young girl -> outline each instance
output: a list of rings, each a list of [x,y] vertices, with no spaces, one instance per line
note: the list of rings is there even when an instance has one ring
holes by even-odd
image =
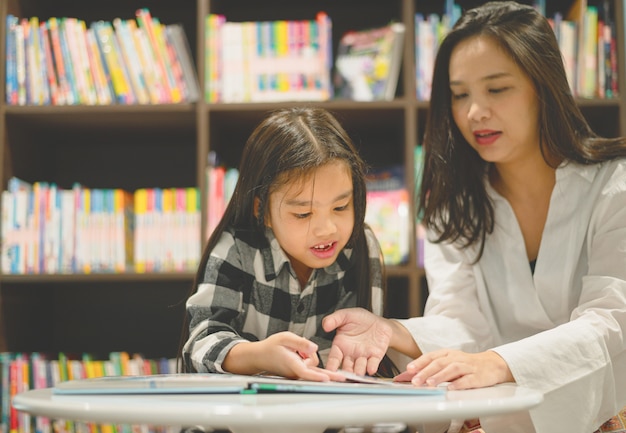
[[[342,356],[349,356],[348,368],[358,358],[363,366],[372,354],[378,357],[389,346],[415,358],[399,378],[420,385],[450,382],[450,389],[474,388],[512,382],[544,392],[544,402],[524,417],[504,419],[504,425],[494,426],[495,419],[481,421],[486,432],[501,431],[592,433],[626,405],[626,142],[623,138],[603,139],[593,133],[571,95],[557,41],[548,21],[532,7],[510,2],[492,2],[466,12],[441,44],[436,58],[430,108],[424,139],[426,154],[419,211],[429,232],[424,262],[430,292],[424,316],[401,321],[378,318],[358,309],[335,312],[324,321],[326,331],[337,329],[336,350],[326,366],[331,369],[342,365]],[[623,422],[615,419],[614,429]]]
[[[249,138],[243,151],[238,182],[224,215],[208,242],[198,270],[194,291],[187,301],[188,331],[182,352],[185,371],[255,374],[263,372],[312,380],[329,380],[333,374],[317,367],[324,367],[334,334],[325,332],[321,326],[322,317],[338,309],[359,306],[379,315],[383,314],[383,265],[379,246],[372,232],[365,224],[365,166],[347,134],[335,118],[326,110],[313,108],[294,108],[275,112],[259,125]]]

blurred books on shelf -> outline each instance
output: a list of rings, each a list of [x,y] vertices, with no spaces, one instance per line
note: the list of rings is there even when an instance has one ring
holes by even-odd
[[[200,254],[200,203],[198,188],[144,188],[131,192],[118,189],[104,189],[88,188],[77,184],[71,189],[60,188],[54,183],[42,182],[28,183],[13,177],[8,181],[8,189],[2,193],[2,243],[1,248],[2,270],[3,274],[45,274],[150,272],[195,271]]]
[[[205,99],[208,103],[223,102],[228,103],[245,102],[312,101],[326,101],[332,96],[330,74],[332,63],[332,23],[330,17],[324,12],[318,12],[314,20],[288,20],[266,21],[231,22],[224,15],[210,14],[205,19]]]
[[[613,18],[612,2],[604,1],[598,4],[588,5],[586,0],[575,0],[567,12],[556,12],[547,18],[553,29],[562,54],[562,58],[570,87],[573,96],[590,99],[616,98],[619,92],[618,88],[616,26]],[[434,61],[441,40],[450,30],[458,18],[458,6],[453,4],[441,17],[434,13],[426,15],[419,13],[415,14],[414,38],[415,42],[416,97],[422,101],[428,101],[430,97]],[[534,6],[545,14],[545,6],[542,1],[537,1]]]
[[[367,191],[367,203],[365,221],[372,229],[380,244],[386,265],[397,265],[406,263],[408,259],[411,224],[409,208],[410,204],[408,191],[405,186],[405,179],[403,167],[397,165],[370,170],[366,179]]]
[[[9,105],[64,105],[155,104],[194,102],[199,98],[200,93],[196,70],[186,36],[180,24],[165,25],[151,15],[147,8],[136,10],[136,20],[116,18],[111,22],[97,21],[88,24],[83,20],[71,17],[52,17],[44,21],[39,21],[38,17],[22,18],[9,14],[6,20],[6,100]]]
[[[388,100],[393,100],[395,96],[402,59],[405,34],[405,27],[403,23],[395,22],[383,27],[347,32],[340,38],[335,65],[334,85],[335,89],[335,97],[359,101]]]
[[[88,353],[78,354],[70,354],[62,352],[55,354],[35,352],[30,353],[20,352],[0,352],[0,431],[5,432],[63,433],[76,432],[129,433],[133,432],[152,433],[179,433],[180,427],[161,427],[141,425],[117,425],[73,421],[61,419],[51,419],[41,416],[33,416],[15,410],[11,403],[16,394],[32,389],[49,388],[69,380],[117,376],[139,376],[177,373],[176,359],[170,358],[148,359],[139,354],[131,354],[123,352],[112,352],[106,357],[99,359]]]

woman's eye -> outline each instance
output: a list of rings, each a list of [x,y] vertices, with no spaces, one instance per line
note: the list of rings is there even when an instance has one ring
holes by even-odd
[[[295,218],[299,219],[303,219],[307,218],[310,214],[311,213],[296,213],[298,214],[294,214]]]
[[[344,211],[348,209],[349,207],[349,206],[347,203],[346,205],[338,207],[335,208],[335,211]]]
[[[490,89],[490,92],[496,94],[501,93],[507,90],[509,88],[507,87],[500,87],[502,88],[498,88]]]
[[[455,100],[459,100],[464,98],[467,97],[467,93],[452,93],[452,99]]]

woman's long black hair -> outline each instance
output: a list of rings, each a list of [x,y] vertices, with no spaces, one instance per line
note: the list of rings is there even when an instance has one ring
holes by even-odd
[[[426,227],[437,233],[436,242],[460,242],[461,246],[479,245],[478,260],[482,254],[485,238],[494,229],[494,209],[485,189],[484,176],[487,165],[466,141],[454,122],[451,109],[451,93],[449,85],[449,67],[452,51],[462,41],[479,36],[491,37],[511,58],[533,82],[539,102],[539,133],[541,150],[545,160],[554,167],[550,161],[571,161],[582,164],[591,164],[626,155],[626,142],[624,138],[601,138],[593,132],[577,105],[571,93],[557,40],[549,22],[533,7],[510,1],[486,3],[464,13],[441,43],[435,61],[429,112],[424,135],[425,158],[423,176],[419,193],[418,213]]]

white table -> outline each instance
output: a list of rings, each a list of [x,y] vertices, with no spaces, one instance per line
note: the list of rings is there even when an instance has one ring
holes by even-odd
[[[322,433],[326,428],[368,424],[402,422],[410,426],[460,419],[466,419],[525,411],[541,403],[543,399],[542,393],[512,385],[501,385],[477,390],[449,391],[445,397],[306,394],[209,395],[205,394],[179,395],[53,395],[51,388],[26,391],[14,397],[13,404],[16,409],[35,415],[78,421],[105,423],[125,423],[170,426],[202,426],[206,428],[228,428],[234,433]]]

